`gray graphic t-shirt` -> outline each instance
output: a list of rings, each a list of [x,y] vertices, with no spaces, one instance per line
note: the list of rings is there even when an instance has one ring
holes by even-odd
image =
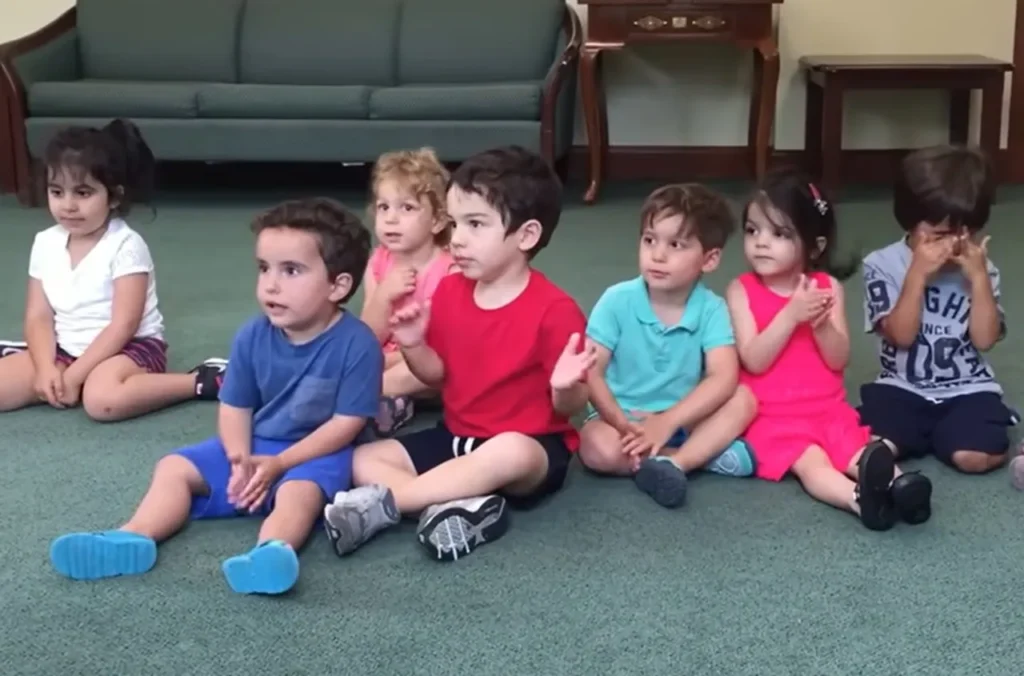
[[[929,398],[939,400],[977,392],[1002,392],[990,365],[970,341],[968,330],[971,303],[969,283],[958,270],[939,273],[925,289],[920,329],[915,343],[908,349],[898,349],[876,331],[879,322],[891,312],[897,301],[912,259],[912,251],[904,239],[868,254],[863,265],[865,292],[865,331],[878,334],[881,371],[876,382],[900,387]],[[997,305],[1000,301],[1000,277],[998,269],[988,260],[988,269]],[[1001,331],[1005,335],[1005,319]],[[1000,317],[1004,312],[999,304]]]

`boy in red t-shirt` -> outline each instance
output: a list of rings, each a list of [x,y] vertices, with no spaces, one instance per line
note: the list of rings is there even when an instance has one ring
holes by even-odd
[[[594,348],[584,345],[586,319],[575,301],[529,264],[533,257],[549,243],[561,213],[561,184],[545,160],[517,146],[486,151],[466,160],[452,175],[447,197],[448,211],[454,222],[450,251],[461,272],[443,278],[428,305],[407,304],[391,318],[392,332],[412,373],[425,384],[440,391],[444,407],[443,420],[436,427],[358,447],[354,459],[354,490],[339,493],[325,509],[325,527],[339,556],[349,554],[381,530],[398,523],[402,515],[421,514],[416,537],[438,559],[453,560],[502,535],[508,527],[507,505],[529,507],[562,487],[572,453],[578,449],[578,435],[568,419],[583,409],[589,397],[585,379],[595,360]]]

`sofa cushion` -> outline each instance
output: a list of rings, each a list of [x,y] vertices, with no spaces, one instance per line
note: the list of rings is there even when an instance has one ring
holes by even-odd
[[[370,115],[371,119],[408,120],[539,120],[542,86],[540,82],[467,85],[403,85],[399,87],[376,89],[370,97]]]
[[[196,117],[197,111],[196,105],[197,85],[188,83],[137,82],[103,80],[82,80],[67,82],[38,82],[31,85],[28,91],[29,116],[57,117],[132,117],[191,118]]]
[[[175,81],[236,81],[237,26],[243,0],[79,0],[77,4],[77,24],[83,77],[122,80]]]
[[[247,0],[240,31],[240,77],[242,82],[264,84],[340,85],[389,85],[394,83],[396,29],[400,8],[398,0]]]
[[[542,79],[555,60],[555,47],[566,7],[564,0],[406,0],[403,6],[398,39],[398,80],[400,84],[526,81]]]
[[[201,86],[198,93],[198,113],[200,117],[209,118],[272,119],[366,119],[368,115],[368,105],[371,89],[364,86],[309,86],[234,84],[210,84]]]

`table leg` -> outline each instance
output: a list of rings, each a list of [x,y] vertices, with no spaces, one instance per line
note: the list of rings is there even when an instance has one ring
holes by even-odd
[[[950,90],[949,135],[950,144],[967,144],[969,140],[970,112],[971,100],[971,90],[967,89]]]
[[[820,143],[821,147],[821,183],[826,192],[836,200],[841,180],[841,174],[843,118],[843,88],[833,81],[827,81],[822,91],[822,118]]]
[[[805,122],[805,162],[807,169],[815,180],[821,181],[823,169],[822,146],[822,136],[823,90],[821,86],[814,82],[808,76],[806,87]]]
[[[584,196],[584,203],[591,204],[596,201],[604,174],[609,142],[608,133],[607,108],[604,85],[601,75],[601,54],[610,47],[603,44],[586,44],[581,48],[579,67],[580,88],[585,126],[587,135],[589,184]]]
[[[754,58],[753,81],[748,129],[748,148],[753,150],[754,173],[757,180],[762,180],[768,169],[772,147],[772,140],[780,66],[778,49],[774,39],[766,39],[757,43],[754,48]]]
[[[986,78],[982,90],[982,105],[980,131],[980,145],[989,156],[991,162],[996,165],[1001,144],[1003,109],[1004,87],[1005,82],[1003,73],[993,73]]]

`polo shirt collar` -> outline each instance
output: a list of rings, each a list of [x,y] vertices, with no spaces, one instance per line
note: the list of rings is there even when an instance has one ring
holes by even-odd
[[[702,282],[698,281],[692,289],[687,299],[683,315],[678,323],[666,328],[670,329],[679,328],[691,332],[696,331],[699,327],[707,291]],[[662,326],[662,322],[654,312],[645,281],[641,276],[634,280],[633,289],[637,296],[636,301],[633,305],[636,309],[637,317],[641,323],[651,325]]]

